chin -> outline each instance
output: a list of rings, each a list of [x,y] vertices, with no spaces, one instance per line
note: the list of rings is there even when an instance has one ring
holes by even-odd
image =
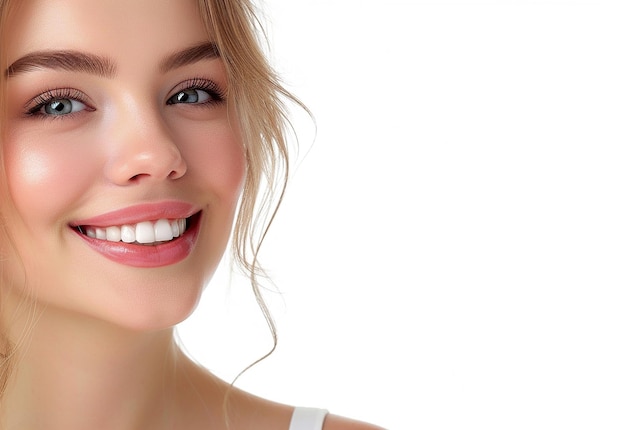
[[[202,294],[204,284],[200,282],[194,285],[187,285],[183,282],[166,286],[151,287],[148,291],[144,290],[139,292],[135,291],[131,294],[126,294],[122,297],[118,297],[119,301],[107,309],[100,309],[105,312],[101,319],[107,319],[116,325],[124,327],[132,331],[143,332],[161,330],[173,327],[188,318],[197,307]]]
[[[161,273],[153,273],[148,276],[118,269],[113,280],[106,275],[107,271],[101,266],[100,279],[87,282],[84,275],[71,279],[76,282],[49,282],[43,287],[44,283],[31,280],[30,284],[35,286],[28,295],[42,311],[40,324],[48,324],[67,328],[69,323],[71,327],[82,327],[86,329],[93,329],[93,335],[98,337],[98,331],[102,329],[106,332],[110,328],[132,332],[152,332],[170,328],[183,321],[191,315],[197,306],[205,286],[205,278],[199,274],[185,276]]]
[[[111,322],[130,331],[137,332],[150,332],[168,329],[173,327],[185,320],[192,314],[197,304],[197,300],[191,304],[178,304],[170,303],[157,309],[153,308],[147,309],[136,309],[132,310],[126,315],[118,315]]]

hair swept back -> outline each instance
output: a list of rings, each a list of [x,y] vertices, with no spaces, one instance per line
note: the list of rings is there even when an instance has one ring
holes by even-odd
[[[262,360],[273,352],[277,344],[277,334],[275,324],[261,294],[260,278],[267,277],[258,260],[259,251],[283,198],[289,176],[289,150],[286,133],[292,129],[284,101],[292,102],[310,115],[306,106],[283,87],[280,79],[269,63],[262,48],[265,35],[264,29],[258,18],[254,4],[249,0],[198,0],[202,17],[209,34],[213,37],[225,66],[229,82],[229,101],[235,105],[247,160],[247,174],[233,235],[233,258],[250,280],[255,297],[272,334],[273,346],[269,352],[249,366],[245,370]]]

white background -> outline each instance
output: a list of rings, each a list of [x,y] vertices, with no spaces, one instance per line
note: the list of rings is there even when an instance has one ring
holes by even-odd
[[[618,1],[476,1],[264,0],[272,58],[287,86],[311,108],[317,121],[317,136],[304,114],[294,113],[302,150],[288,195],[266,246],[264,260],[282,294],[267,293],[279,330],[279,348],[271,357],[242,376],[238,385],[259,395],[290,404],[322,407],[392,429],[611,429],[626,428],[626,140],[626,14]],[[226,266],[213,281],[197,313],[179,329],[190,354],[228,381],[269,347],[270,340],[246,282],[237,276],[229,283]]]

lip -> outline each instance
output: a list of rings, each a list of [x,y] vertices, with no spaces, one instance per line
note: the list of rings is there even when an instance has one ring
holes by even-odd
[[[194,209],[192,205],[181,202],[170,202],[166,203],[139,205],[111,212],[91,218],[70,223],[70,228],[91,248],[108,259],[123,265],[144,268],[153,268],[167,266],[180,262],[192,252],[198,237],[202,212]],[[97,227],[135,223],[143,221],[153,220],[163,218],[187,218],[188,226],[182,235],[168,242],[152,245],[141,245],[133,243],[113,242],[92,238],[78,231],[77,227],[87,225]]]
[[[144,204],[137,205],[113,211],[90,218],[73,221],[70,226],[74,228],[80,226],[106,227],[115,225],[134,224],[144,221],[154,221],[160,219],[167,219],[188,218],[200,210],[196,207],[189,203],[177,201],[164,201],[164,202]]]

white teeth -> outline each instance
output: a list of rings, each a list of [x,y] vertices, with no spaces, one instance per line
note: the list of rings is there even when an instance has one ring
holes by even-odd
[[[126,243],[130,243],[135,242],[135,228],[129,225],[123,225],[121,228],[121,241],[125,242]]]
[[[106,230],[102,228],[96,228],[96,238],[98,239],[102,239],[102,240],[106,239]]]
[[[154,225],[154,230],[153,228],[154,233],[155,241],[168,241],[173,239],[173,234],[171,225],[169,221],[164,219],[159,219]]]
[[[181,219],[171,220],[161,219],[154,222],[148,221],[141,222],[134,225],[111,226],[106,228],[100,227],[85,227],[85,234],[89,237],[112,242],[117,242],[149,244],[169,241],[183,234],[186,229],[186,219]]]
[[[121,228],[116,226],[113,226],[106,228],[106,240],[108,241],[117,242],[121,240]]]
[[[170,226],[171,224],[172,233],[173,237],[177,237],[180,235],[180,231],[178,222],[175,219],[173,222],[172,220]]]
[[[136,241],[143,244],[151,243],[155,242],[155,230],[154,226],[151,222],[145,221],[147,222],[141,222],[137,224],[135,229]]]

